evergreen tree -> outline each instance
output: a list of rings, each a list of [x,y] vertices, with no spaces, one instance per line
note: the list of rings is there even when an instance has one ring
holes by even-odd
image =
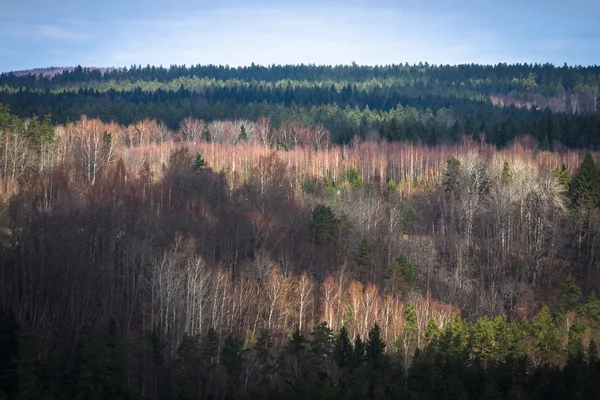
[[[402,343],[404,347],[403,351],[405,359],[405,367],[409,364],[410,359],[412,358],[413,354],[417,347],[418,343],[418,325],[415,305],[411,303],[406,303],[404,310],[404,319],[405,323],[403,332]]]
[[[576,320],[570,327],[568,333],[567,353],[569,357],[582,357],[583,353],[583,345],[582,341],[585,330],[585,326]]]
[[[311,219],[309,222],[309,228],[312,238],[315,243],[328,243],[334,236],[336,229],[340,226],[340,221],[333,212],[330,207],[321,204],[317,204],[311,215]]]
[[[333,352],[334,354],[334,358],[338,366],[343,369],[349,366],[352,360],[353,352],[353,347],[349,335],[348,331],[345,325],[343,325],[335,339]]]
[[[7,312],[0,311],[0,399],[3,393],[8,400],[12,400],[16,398],[19,385],[18,376],[18,367],[19,331],[14,311],[10,310]]]
[[[27,330],[22,330],[18,342],[18,395],[16,398],[19,400],[35,400],[43,398],[41,388],[42,387],[39,375],[39,350],[35,342]],[[89,386],[78,390],[79,394],[89,392]]]
[[[246,129],[244,125],[242,124],[240,128],[240,132],[238,138],[238,142],[244,141],[245,143],[248,139]]]
[[[189,335],[185,333],[176,353],[175,366],[179,380],[179,396],[191,399],[196,398],[200,395],[199,381],[201,373],[201,367],[200,342],[198,337]]]
[[[332,330],[328,327],[326,322],[322,322],[314,327],[311,334],[312,338],[310,345],[311,368],[319,380],[324,380],[330,374],[332,357],[334,348],[334,338]]]
[[[579,306],[578,310],[578,314],[582,316],[587,320],[587,324],[592,328],[597,330],[600,329],[600,301],[596,297],[594,293],[591,293],[588,298],[587,302]]]
[[[589,343],[587,351],[588,358],[590,362],[591,366],[595,360],[596,361],[598,357],[598,351],[596,343],[594,339],[592,338]]]
[[[225,339],[221,353],[220,360],[227,373],[229,382],[233,391],[236,388],[242,373],[244,357],[243,341],[233,336],[229,336]]]
[[[201,397],[206,397],[210,390],[209,385],[211,382],[217,366],[217,357],[219,353],[219,339],[214,327],[210,327],[206,334],[202,338],[200,342],[200,376],[201,390],[200,388]]]
[[[509,165],[508,160],[504,159],[503,167],[501,177],[501,182],[505,184],[510,182],[512,175],[512,173]]]
[[[193,167],[192,167],[194,171],[199,172],[206,167],[206,163],[205,161],[199,153],[196,153],[196,156],[194,162]]]
[[[545,134],[541,143],[540,150],[542,151],[549,152],[550,150],[550,145],[548,136],[546,133],[546,136]]]
[[[551,315],[547,306],[544,306],[534,318],[531,327],[534,340],[537,345],[537,352],[540,358],[544,362],[550,362],[554,360],[561,351],[561,343],[557,333],[557,327],[555,322]]]
[[[564,194],[568,194],[570,189],[570,185],[572,181],[572,178],[568,170],[564,164],[559,168],[558,165],[553,171],[553,175],[558,181],[562,186],[564,189]]]
[[[386,345],[381,336],[381,331],[379,326],[376,322],[373,327],[368,334],[368,339],[366,343],[365,350],[366,357],[374,366],[378,366],[381,364],[385,349]]]
[[[296,354],[302,352],[306,347],[306,340],[304,336],[297,327],[292,334],[292,335],[286,346],[288,352],[292,354]]]
[[[430,318],[427,325],[425,335],[425,341],[428,345],[438,338],[440,334],[440,330],[436,322],[433,318]]]
[[[564,281],[561,285],[558,297],[560,311],[563,313],[577,310],[580,303],[581,295],[582,297],[581,289],[577,286],[573,277],[570,274]]]
[[[365,359],[365,344],[360,335],[361,334],[357,334],[355,338],[353,348],[354,346],[353,362],[353,366],[356,367],[360,366]]]
[[[371,254],[373,250],[374,246],[370,241],[363,237],[360,242],[358,247],[354,253],[354,260],[358,271],[364,274],[370,273],[371,267]]]
[[[579,207],[589,209],[595,208],[600,200],[600,177],[593,159],[590,153],[587,153],[581,165],[579,174],[576,181],[576,185],[574,190],[575,202],[576,206]]]

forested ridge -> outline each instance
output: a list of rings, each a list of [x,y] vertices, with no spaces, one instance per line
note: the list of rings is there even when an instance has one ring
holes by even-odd
[[[82,115],[129,125],[143,119],[157,119],[175,131],[183,119],[189,117],[207,121],[238,118],[256,121],[259,117],[269,117],[275,125],[295,121],[311,125],[321,123],[330,130],[336,143],[348,143],[357,132],[363,138],[384,138],[389,141],[405,140],[433,145],[459,141],[461,136],[485,133],[488,142],[503,146],[515,138],[528,135],[559,149],[563,146],[584,148],[597,147],[600,128],[598,113],[599,67],[555,67],[550,64],[500,64],[493,66],[471,65],[446,66],[401,64],[386,66],[326,66],[304,65],[231,67],[213,66],[132,67],[106,70],[76,68],[55,74],[28,75],[8,73],[0,74],[0,101],[21,117],[51,114],[54,122],[63,123],[77,119]]]
[[[599,126],[597,108],[598,68],[542,65],[433,66],[426,65],[377,67],[348,66],[152,67],[101,71],[75,68],[53,75],[0,75],[0,188],[0,399],[126,399],[316,398],[501,399],[598,398],[600,319],[600,221]]]

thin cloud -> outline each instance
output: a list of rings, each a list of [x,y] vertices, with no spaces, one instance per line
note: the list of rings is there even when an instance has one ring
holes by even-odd
[[[34,30],[35,35],[42,38],[49,39],[80,41],[91,39],[92,35],[86,33],[73,31],[66,28],[52,25],[37,25]]]

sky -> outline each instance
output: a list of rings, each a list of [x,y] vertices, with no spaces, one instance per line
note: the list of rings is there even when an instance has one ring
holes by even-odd
[[[0,8],[0,72],[56,66],[119,67],[135,65],[216,64],[235,66],[255,64],[344,64],[377,65],[427,62],[431,64],[496,63],[552,63],[556,65],[600,65],[600,0],[494,0],[432,0],[426,1],[406,0],[262,1],[103,0],[92,2],[81,0],[7,0]]]

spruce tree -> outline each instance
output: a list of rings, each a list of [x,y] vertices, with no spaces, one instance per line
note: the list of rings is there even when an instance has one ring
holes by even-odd
[[[357,334],[354,341],[353,366],[357,367],[361,365],[365,358],[365,344],[360,335],[361,334]]]
[[[534,341],[537,345],[539,355],[543,362],[549,362],[555,359],[561,350],[561,343],[557,333],[557,327],[553,317],[550,314],[548,307],[544,306],[537,315],[533,319],[531,327],[534,338]]]
[[[577,286],[573,277],[570,274],[565,280],[561,286],[560,291],[558,296],[559,304],[560,311],[563,313],[577,310],[579,305],[582,294],[581,289]]]
[[[349,333],[345,325],[343,325],[335,339],[333,352],[334,354],[334,358],[338,366],[343,369],[349,366],[351,362],[352,358],[353,347],[349,337]]]
[[[240,128],[240,132],[238,138],[238,142],[245,141],[249,140],[248,139],[246,129],[244,125],[242,124]]]
[[[233,389],[234,389],[241,376],[242,372],[244,357],[243,341],[233,336],[228,336],[225,340],[221,353],[220,360],[226,371]]]
[[[540,148],[541,151],[549,152],[550,150],[550,144],[549,139],[547,133],[543,138]]]
[[[199,172],[204,168],[206,167],[206,163],[205,161],[199,153],[196,153],[196,156],[194,162],[193,167],[192,167],[194,171]]]
[[[4,392],[7,399],[15,399],[19,385],[18,378],[18,356],[19,342],[18,338],[19,332],[14,312],[11,310],[7,313],[0,311],[0,398]]]
[[[563,188],[565,193],[567,194],[569,193],[570,185],[572,181],[572,178],[566,166],[564,164],[560,167],[556,167],[553,171],[553,176],[556,178]]]
[[[179,390],[179,397],[194,398],[198,396],[200,388],[198,384],[201,372],[200,342],[198,337],[185,334],[176,352],[175,365],[179,382],[178,388]]]
[[[579,174],[577,178],[574,193],[575,206],[583,208],[590,209],[594,209],[600,200],[600,176],[593,159],[590,153],[587,153],[581,165]]]
[[[368,339],[366,343],[366,355],[367,359],[375,366],[380,365],[385,349],[386,345],[381,336],[381,331],[379,326],[376,322],[373,327],[368,334]]]

